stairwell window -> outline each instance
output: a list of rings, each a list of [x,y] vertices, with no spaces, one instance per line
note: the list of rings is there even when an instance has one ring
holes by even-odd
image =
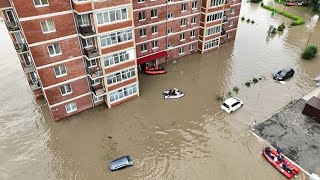
[[[143,21],[147,19],[146,18],[145,12],[140,12],[138,13],[139,17],[139,21]]]
[[[54,71],[55,75],[57,78],[60,77],[67,75],[67,71],[65,66],[63,65],[58,66],[54,67]]]
[[[75,102],[65,105],[65,108],[67,113],[71,113],[77,110],[77,106]]]
[[[154,34],[158,33],[158,26],[152,26],[152,34]]]
[[[144,29],[140,29],[140,37],[145,37],[146,35],[146,28],[142,28]]]
[[[93,39],[91,38],[87,38],[82,40],[83,46],[84,48],[93,47]]]
[[[42,21],[40,22],[43,34],[55,32],[56,31],[54,23],[52,20],[44,20],[46,21]]]
[[[60,87],[60,91],[62,96],[65,96],[69,94],[72,94],[72,89],[70,84],[66,84],[66,85]]]
[[[185,4],[181,4],[181,12],[187,11],[187,3],[183,3]]]
[[[158,13],[157,9],[153,9],[152,11],[151,9],[151,18],[157,18],[158,17]]]
[[[49,6],[48,0],[34,0],[35,7],[40,7]]]
[[[62,54],[61,49],[59,44],[54,44],[50,45],[47,47],[48,49],[49,56],[52,57],[57,56]]]
[[[77,15],[77,21],[79,26],[85,26],[89,25],[89,15],[88,14],[85,14],[81,15]]]
[[[89,68],[96,67],[97,65],[97,63],[95,59],[91,60],[86,60],[87,64],[88,69]]]

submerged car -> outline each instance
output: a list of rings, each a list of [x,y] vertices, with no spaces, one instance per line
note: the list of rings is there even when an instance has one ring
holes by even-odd
[[[279,81],[283,81],[293,76],[295,72],[294,71],[292,68],[288,67],[286,68],[285,68],[277,72],[277,73],[273,75],[273,79]]]
[[[111,171],[115,171],[128,166],[132,166],[133,164],[133,162],[130,156],[128,155],[129,156],[124,156],[115,160],[114,160],[110,162],[110,166],[109,166]]]
[[[233,97],[231,98],[230,98],[224,101],[222,105],[221,104],[221,109],[222,109],[228,113],[230,113],[238,109],[243,106],[243,104],[242,100],[238,99],[240,98]]]

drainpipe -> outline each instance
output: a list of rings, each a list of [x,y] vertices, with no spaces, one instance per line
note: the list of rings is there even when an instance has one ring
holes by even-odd
[[[166,7],[166,20],[167,18],[166,25],[166,35],[167,33],[166,40],[166,48],[167,52],[166,59],[166,65],[168,62],[168,51],[169,53],[168,44],[168,37],[169,39],[168,30],[168,1],[166,1],[167,6]]]

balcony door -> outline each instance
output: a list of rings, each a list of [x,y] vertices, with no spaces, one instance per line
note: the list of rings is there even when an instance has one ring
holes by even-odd
[[[18,44],[24,44],[25,42],[20,32],[15,32],[14,34]]]
[[[37,81],[38,77],[37,79],[37,74],[33,71],[29,73],[30,75],[30,77],[33,82]]]
[[[14,14],[12,10],[6,10],[6,12],[9,22],[14,23],[16,22],[16,19]]]
[[[26,65],[28,66],[32,64],[31,62],[31,58],[29,54],[27,53],[23,53],[22,55]]]

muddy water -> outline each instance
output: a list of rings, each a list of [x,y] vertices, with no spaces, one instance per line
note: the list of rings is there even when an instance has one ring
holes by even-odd
[[[279,25],[282,21],[289,23],[288,19],[278,16],[271,18],[271,13],[256,6],[244,2],[241,15],[255,20],[255,24],[240,22],[236,40],[214,52],[203,55],[193,55],[179,59],[175,65],[168,63],[166,67],[169,73],[162,76],[153,76],[139,75],[141,97],[109,110],[103,106],[92,109],[61,122],[54,123],[46,106],[41,106],[44,102],[35,102],[14,54],[14,49],[10,44],[3,25],[0,26],[1,42],[0,55],[1,83],[0,134],[0,179],[157,179],[161,180],[176,179],[276,179],[286,179],[266,162],[260,153],[264,144],[247,132],[251,119],[260,122],[283,107],[292,99],[297,99],[315,85],[311,79],[319,74],[320,60],[319,56],[312,61],[301,61],[299,57],[301,50],[306,46],[308,38],[312,32],[310,43],[320,45],[320,23],[318,22],[313,30],[304,26],[295,27],[271,37],[266,33],[270,25]],[[240,92],[236,95],[246,103],[242,109],[232,114],[225,114],[219,108],[219,104],[215,99],[216,94],[225,94],[235,86],[239,87]],[[115,158],[129,153],[135,161],[134,167],[111,173],[108,169],[108,162]],[[270,74],[285,66],[292,66],[296,71],[295,76],[284,85],[273,81]],[[161,91],[174,87],[178,87],[187,94],[182,99],[170,101],[162,100]],[[261,77],[265,79],[248,88],[242,84],[254,77]],[[313,15],[304,15],[308,25]],[[287,10],[299,14],[298,10],[287,8]],[[302,173],[297,179],[307,179]]]

